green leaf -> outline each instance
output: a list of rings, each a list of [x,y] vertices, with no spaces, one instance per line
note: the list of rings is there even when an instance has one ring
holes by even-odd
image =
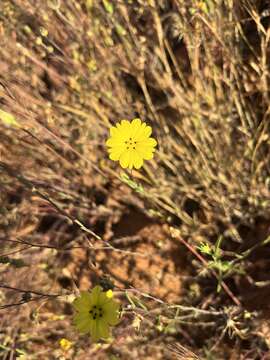
[[[221,252],[220,248],[223,238],[223,237],[224,236],[220,235],[217,240],[216,245],[215,243],[215,248],[213,258],[217,260],[218,259],[221,257]]]
[[[127,174],[121,174],[121,180],[134,190],[139,193],[143,194],[144,193],[144,189],[142,185],[138,183],[137,183],[131,179],[130,178]]]
[[[127,293],[129,292],[125,291],[125,294],[127,298],[133,309],[137,308],[136,307],[136,305],[129,294]]]

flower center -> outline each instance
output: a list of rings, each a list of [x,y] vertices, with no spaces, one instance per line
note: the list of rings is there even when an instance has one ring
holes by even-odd
[[[90,317],[94,320],[95,320],[99,319],[103,317],[103,310],[102,308],[95,305],[90,309],[89,313],[90,315]]]
[[[137,141],[136,141],[130,137],[129,139],[125,141],[126,149],[128,150],[132,149],[135,150],[136,148]]]

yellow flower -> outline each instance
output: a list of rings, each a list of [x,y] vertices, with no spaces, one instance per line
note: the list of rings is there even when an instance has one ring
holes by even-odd
[[[91,292],[81,292],[80,297],[76,298],[73,303],[74,307],[77,311],[74,318],[74,322],[77,329],[82,333],[90,333],[91,337],[93,341],[97,341],[101,338],[108,338],[110,335],[109,330],[109,326],[115,326],[119,321],[119,304],[112,299],[112,292],[104,292],[100,286],[96,286]]]
[[[60,338],[59,344],[62,350],[67,351],[72,347],[73,343],[66,339],[67,338],[62,338],[61,340]]]
[[[106,144],[109,148],[109,156],[111,160],[120,161],[121,167],[131,169],[134,167],[138,169],[143,166],[143,161],[152,159],[157,143],[155,139],[150,137],[152,132],[152,128],[141,121],[141,120],[137,118],[131,121],[123,120],[115,126],[111,127],[110,132],[111,137],[107,140]]]

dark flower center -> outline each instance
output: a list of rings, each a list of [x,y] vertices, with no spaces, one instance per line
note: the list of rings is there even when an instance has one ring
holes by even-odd
[[[134,141],[130,136],[129,140],[127,140],[125,141],[126,147],[127,150],[132,149],[134,149],[135,151],[136,147],[137,141]]]
[[[89,313],[93,320],[95,320],[99,319],[103,317],[104,313],[102,308],[95,305],[90,309]]]

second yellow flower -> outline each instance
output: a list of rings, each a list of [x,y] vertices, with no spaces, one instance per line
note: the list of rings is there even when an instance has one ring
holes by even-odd
[[[131,121],[123,120],[115,126],[111,127],[110,132],[111,137],[107,140],[106,144],[109,148],[109,156],[111,160],[118,161],[120,162],[121,167],[131,169],[134,167],[138,169],[143,166],[143,161],[152,159],[157,143],[155,139],[150,137],[152,132],[152,128],[141,121],[141,120],[137,118]]]

